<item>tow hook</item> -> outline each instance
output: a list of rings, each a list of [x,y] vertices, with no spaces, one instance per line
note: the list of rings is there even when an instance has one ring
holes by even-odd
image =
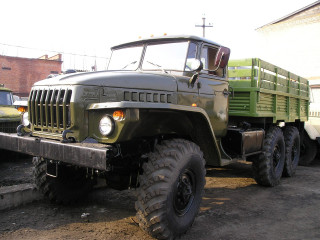
[[[17,135],[19,136],[23,136],[27,133],[24,131],[24,127],[26,127],[22,124],[20,124],[17,128]]]
[[[68,133],[72,133],[72,131],[70,130],[65,130],[62,132],[62,137],[64,139],[60,142],[65,143],[70,143],[74,141],[72,139],[68,139],[67,136]]]

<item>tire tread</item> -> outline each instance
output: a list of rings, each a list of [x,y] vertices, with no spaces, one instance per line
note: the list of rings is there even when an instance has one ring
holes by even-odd
[[[203,154],[197,145],[189,141],[182,139],[175,139],[171,140],[163,141],[161,145],[157,145],[152,153],[149,154],[148,162],[143,165],[143,175],[139,176],[140,187],[137,194],[138,199],[135,205],[137,213],[137,219],[141,228],[152,236],[158,239],[171,239],[181,234],[173,232],[168,226],[166,215],[167,203],[166,198],[170,189],[168,188],[168,184],[176,167],[185,154],[195,154],[200,156],[203,175],[205,175],[205,161],[203,158]]]

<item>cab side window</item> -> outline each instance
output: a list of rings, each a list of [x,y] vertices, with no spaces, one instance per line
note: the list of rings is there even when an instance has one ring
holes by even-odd
[[[223,69],[218,69],[215,65],[215,61],[216,55],[218,51],[218,48],[208,47],[209,46],[205,46],[202,48],[201,55],[201,60],[203,64],[204,71],[205,71],[209,74],[216,75],[220,77],[222,77],[224,72]]]

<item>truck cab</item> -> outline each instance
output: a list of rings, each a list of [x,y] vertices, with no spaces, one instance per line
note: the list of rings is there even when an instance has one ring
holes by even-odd
[[[217,141],[226,134],[228,119],[228,97],[227,64],[230,53],[229,49],[209,40],[193,36],[167,36],[135,41],[113,47],[108,71],[63,75],[48,79],[35,83],[31,91],[28,102],[29,115],[23,132],[30,133],[36,137],[74,142],[93,142],[105,144],[111,144],[129,142],[133,139],[139,141],[143,139],[152,139],[162,136],[178,136],[201,141],[204,148],[208,148],[205,154],[209,164],[219,166],[221,157]],[[205,147],[208,138],[214,147]]]

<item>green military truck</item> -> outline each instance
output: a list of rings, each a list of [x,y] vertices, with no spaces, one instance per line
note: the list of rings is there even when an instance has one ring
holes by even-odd
[[[5,88],[3,84],[0,84],[0,132],[11,133],[16,133],[16,130],[19,124],[20,124],[21,118],[20,112],[17,110],[13,104],[13,97],[11,89]]]
[[[28,102],[29,112],[24,114],[23,123],[18,129],[18,134],[0,134],[0,147],[33,155],[35,183],[40,191],[52,201],[67,203],[83,198],[96,182],[98,177],[103,177],[110,188],[120,189],[137,188],[137,200],[135,206],[140,227],[154,237],[161,239],[170,239],[183,234],[190,228],[199,210],[205,183],[206,166],[222,166],[240,159],[246,159],[253,162],[253,172],[256,180],[260,185],[273,186],[279,184],[281,176],[292,176],[299,160],[300,144],[300,132],[307,118],[309,97],[307,80],[258,59],[231,62],[228,81],[228,71],[229,49],[209,40],[193,36],[166,36],[130,42],[113,47],[108,71],[63,75],[35,83],[31,91]]]

